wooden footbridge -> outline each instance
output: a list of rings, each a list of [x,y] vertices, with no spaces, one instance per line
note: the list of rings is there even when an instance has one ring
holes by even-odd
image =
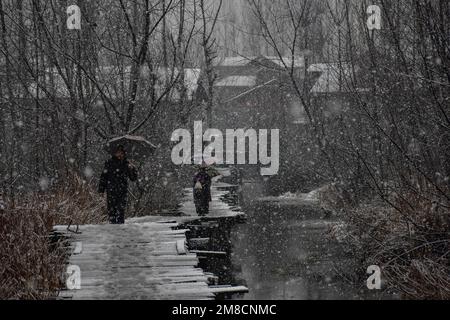
[[[158,217],[152,216],[128,220],[125,225],[91,225],[79,226],[78,233],[70,232],[66,226],[57,226],[54,230],[67,236],[70,250],[68,268],[72,273],[74,269],[79,274],[73,274],[69,277],[79,276],[79,286],[70,286],[60,292],[59,298],[81,300],[109,299],[118,300],[141,299],[145,300],[160,299],[186,300],[213,299],[220,293],[248,291],[246,287],[218,286],[213,284],[217,278],[198,267],[199,261],[198,253],[191,253],[187,248],[186,235],[187,229],[180,229],[180,224],[200,219],[195,212],[192,196],[187,195],[182,208],[183,217]],[[212,188],[213,201],[208,219],[219,219],[242,215],[242,213],[234,211],[220,199],[223,195],[219,185]]]

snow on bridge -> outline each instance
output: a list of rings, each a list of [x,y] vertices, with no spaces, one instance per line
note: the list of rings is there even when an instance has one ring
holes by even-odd
[[[214,275],[206,273],[198,267],[199,260],[197,254],[188,252],[186,244],[186,230],[177,230],[181,224],[200,218],[196,214],[192,198],[187,193],[182,208],[185,217],[158,217],[152,216],[140,218],[129,219],[125,225],[89,225],[79,226],[78,233],[74,233],[67,230],[67,226],[55,226],[55,231],[60,233],[67,237],[70,244],[68,266],[79,268],[81,284],[79,289],[60,291],[59,299],[88,300],[106,299],[121,300],[137,299],[144,300],[201,300],[214,299],[216,294],[227,292],[244,292],[248,289],[244,287],[220,286],[211,286],[210,282],[215,279]],[[218,190],[221,185],[215,185],[212,189],[213,200],[209,218],[218,219],[238,216],[243,214],[235,211],[220,199],[226,192]]]

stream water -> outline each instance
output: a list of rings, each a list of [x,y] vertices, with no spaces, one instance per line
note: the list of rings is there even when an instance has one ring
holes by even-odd
[[[209,250],[224,251],[226,256],[209,257],[201,260],[201,267],[219,276],[219,285],[246,285],[250,291],[245,294],[237,294],[220,297],[222,299],[259,299],[263,300],[282,299],[379,299],[377,292],[367,290],[365,281],[356,280],[356,270],[347,269],[342,272],[342,266],[348,259],[340,247],[325,238],[325,234],[330,225],[336,222],[329,219],[323,219],[316,208],[305,206],[288,206],[269,201],[254,201],[247,205],[239,202],[239,194],[236,187],[230,187],[221,200],[246,213],[248,221],[241,223],[227,221],[215,226],[205,234],[197,231],[191,237],[209,236],[212,238]]]
[[[332,245],[330,241],[325,239],[325,233],[332,222],[322,220],[315,215],[307,208],[285,207],[270,203],[259,203],[245,210],[248,216],[248,220],[246,224],[239,225],[233,228],[231,236],[233,247],[232,261],[234,265],[239,266],[240,271],[236,273],[236,277],[244,279],[250,292],[242,297],[246,299],[308,299],[358,299],[365,295],[364,286],[356,287],[339,269],[338,262],[342,263],[345,256],[339,247]]]

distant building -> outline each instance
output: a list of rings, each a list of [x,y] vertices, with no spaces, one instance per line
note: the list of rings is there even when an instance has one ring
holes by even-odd
[[[295,77],[301,78],[304,67],[304,60],[301,56],[293,60],[287,58],[281,59],[274,57],[259,56],[255,57],[239,57],[227,57],[215,64],[216,79],[214,86],[214,95],[215,101],[213,111],[213,126],[222,129],[243,128],[266,129],[276,128],[283,129],[288,121],[286,112],[289,108],[289,97],[293,94],[290,83],[285,71],[285,66],[293,66]],[[204,92],[206,92],[205,88],[201,88]]]
[[[165,90],[170,87],[171,89],[166,95],[168,101],[177,102],[180,98],[180,86],[173,85],[175,82],[182,83],[186,95],[186,99],[191,100],[194,94],[197,89],[197,85],[201,70],[193,68],[185,68],[181,76],[179,69],[173,68],[165,68],[161,67],[151,70],[147,67],[143,67],[140,71],[140,75],[139,80],[142,84],[138,93],[138,98],[145,98],[152,95],[152,90],[157,98],[164,94]],[[95,78],[99,88],[107,98],[115,101],[127,98],[131,73],[131,67],[103,66],[95,70]],[[73,86],[72,79],[68,78],[64,79],[56,68],[48,68],[40,75],[39,87],[35,81],[30,81],[28,91],[35,99],[39,93],[39,98],[49,98],[49,96],[59,99],[71,98],[66,81]],[[180,81],[180,76],[184,77],[184,81]],[[66,70],[64,70],[64,76],[66,76]],[[98,94],[99,100],[102,94]]]
[[[351,65],[330,63],[312,64],[306,67],[303,57],[279,59],[275,57],[259,56],[255,57],[229,57],[218,62],[215,67],[216,79],[214,86],[213,127],[220,129],[280,129],[280,158],[281,162],[280,173],[277,177],[273,177],[265,186],[274,191],[280,191],[295,190],[300,183],[306,190],[316,183],[313,178],[308,176],[302,169],[317,160],[313,156],[316,152],[311,152],[316,146],[316,141],[311,140],[311,136],[307,125],[309,121],[302,100],[292,84],[292,80],[296,81],[300,90],[308,90],[302,93],[310,101],[315,114],[322,112],[325,117],[332,117],[345,111],[351,104],[353,85],[349,80],[352,74]],[[258,170],[246,166],[243,171],[245,179],[258,180]],[[199,92],[207,93],[202,83],[199,87]],[[292,69],[293,79],[289,74]]]
[[[290,132],[289,125],[294,120],[290,113],[295,100],[295,94],[292,88],[292,82],[285,70],[287,66],[292,67],[294,77],[300,81],[305,73],[303,57],[289,58],[280,59],[276,57],[259,56],[255,57],[242,57],[228,57],[217,62],[214,69],[216,78],[214,85],[214,101],[212,113],[212,126],[220,130],[231,129],[280,129],[280,148],[286,144],[282,141],[287,139]],[[241,171],[245,173],[244,179],[256,179],[260,178],[258,166],[247,166]],[[203,82],[199,85],[200,99],[202,95],[206,95],[207,90]],[[297,116],[302,117],[301,109]]]
[[[345,111],[349,104],[349,93],[354,91],[356,84],[351,82],[352,76],[352,70],[350,64],[326,63],[322,63],[318,64],[313,64],[309,66],[307,71],[311,78],[316,79],[311,89],[310,94],[314,105],[320,109],[326,117],[338,114]]]

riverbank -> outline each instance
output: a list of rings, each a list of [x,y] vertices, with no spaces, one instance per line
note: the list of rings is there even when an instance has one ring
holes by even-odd
[[[69,181],[46,193],[24,194],[15,198],[5,198],[0,206],[0,299],[9,300],[14,299],[31,300],[54,299],[64,284],[64,277],[67,260],[66,244],[63,238],[53,232],[53,226],[59,224],[72,225],[75,231],[77,224],[97,224],[106,221],[104,210],[105,202],[88,183],[84,182],[80,177],[73,175]]]
[[[286,195],[279,197],[260,197],[251,202],[251,205],[243,205],[243,210],[247,217],[247,223],[234,227],[231,233],[231,238],[233,249],[232,259],[234,267],[237,271],[235,277],[244,279],[250,293],[243,295],[244,299],[260,299],[265,300],[282,299],[379,299],[384,295],[379,292],[369,291],[366,286],[366,279],[361,279],[360,268],[355,268],[353,257],[328,233],[336,226],[340,224],[339,218],[323,209],[320,205],[316,192],[308,194]]]

